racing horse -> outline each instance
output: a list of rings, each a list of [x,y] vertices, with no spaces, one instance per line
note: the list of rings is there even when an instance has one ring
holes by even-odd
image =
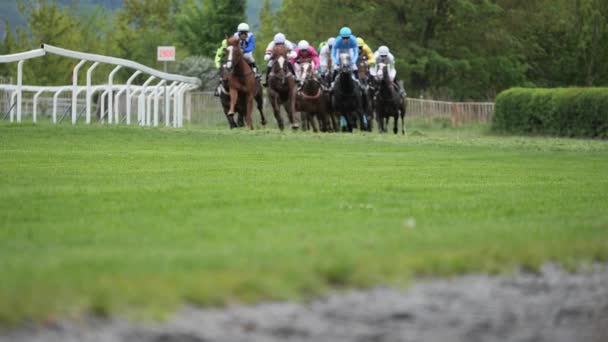
[[[345,131],[352,132],[356,125],[357,118],[363,116],[362,101],[362,93],[360,85],[355,79],[352,72],[351,56],[347,53],[339,53],[340,65],[338,68],[338,73],[334,82],[333,89],[333,107],[339,114],[343,116],[346,122]]]
[[[329,96],[323,89],[320,77],[315,75],[313,65],[310,60],[305,60],[300,63],[300,72],[298,76],[301,85],[297,92],[296,99],[296,110],[302,113],[302,128],[306,130],[311,123],[314,133],[319,131],[319,124],[322,131],[330,131],[329,112]]]
[[[239,38],[231,37],[227,39],[225,71],[224,73],[229,90],[230,100],[229,108],[227,114],[231,127],[236,127],[237,125],[234,119],[235,112],[238,101],[242,101],[241,104],[244,109],[246,123],[248,128],[253,129],[252,118],[253,102],[256,91],[256,80],[254,72],[244,58],[239,45]]]
[[[245,97],[239,97],[235,109],[236,113],[238,113],[238,118],[236,121],[228,115],[230,104],[229,74],[225,65],[222,65],[220,69],[221,86],[219,88],[219,97],[225,115],[231,128],[242,127],[244,126],[244,118],[246,115],[246,108]],[[264,98],[262,89],[260,84],[260,80],[256,78],[256,92],[254,99],[261,117],[261,124],[266,126],[266,121],[263,110]]]
[[[374,112],[372,96],[373,92],[373,80],[370,76],[369,71],[369,66],[367,56],[363,56],[359,55],[359,58],[357,62],[357,67],[358,77],[361,85],[362,91],[362,106],[364,118],[364,122],[360,124],[364,130],[371,132],[373,128],[373,124]]]
[[[287,55],[288,53],[288,48],[282,44],[274,46],[271,57],[272,64],[268,79],[268,95],[274,114],[275,118],[280,129],[284,130],[284,124],[281,115],[281,105],[283,105],[287,113],[292,129],[298,129],[299,125],[295,120],[296,90],[296,81],[289,68]]]
[[[391,116],[394,124],[393,130],[394,134],[398,133],[398,120],[400,116],[401,118],[402,134],[405,134],[405,128],[404,121],[407,103],[405,98],[401,97],[397,89],[395,84],[391,78],[387,64],[383,63],[378,63],[377,66],[378,70],[376,76],[376,82],[378,86],[377,94],[375,100],[375,105],[379,131],[382,133],[386,133],[386,127]]]

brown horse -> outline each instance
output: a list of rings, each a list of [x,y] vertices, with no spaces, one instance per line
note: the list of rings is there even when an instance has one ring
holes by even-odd
[[[368,61],[366,56],[359,55],[359,59],[357,61],[357,69],[359,80],[361,84],[362,91],[362,99],[363,115],[365,116],[366,122],[360,124],[362,130],[366,130],[371,132],[373,128],[374,109],[372,97],[373,90],[371,89],[372,87],[373,80],[370,76],[369,71],[369,66]]]
[[[244,118],[246,115],[246,98],[242,96],[238,98],[235,110],[238,114],[238,118],[236,121],[228,115],[230,106],[229,74],[227,71],[226,66],[221,66],[220,71],[221,85],[219,93],[220,101],[226,117],[231,128],[242,127],[244,126]],[[266,121],[263,110],[264,98],[262,89],[260,84],[260,80],[256,78],[256,93],[254,97],[258,110],[261,116],[261,124],[266,126]]]
[[[333,128],[329,121],[329,97],[327,93],[323,91],[320,77],[315,75],[313,66],[311,61],[303,61],[300,65],[301,73],[297,76],[302,86],[297,90],[296,103],[296,110],[302,113],[302,123],[303,129],[308,129],[309,124],[312,125],[314,132],[318,132],[320,124],[322,131],[328,131]]]
[[[236,125],[234,121],[235,108],[240,97],[245,99],[244,105],[246,114],[245,117],[247,125],[250,129],[253,129],[252,119],[253,101],[256,90],[255,74],[244,58],[239,45],[239,39],[235,37],[231,37],[227,39],[226,56],[226,75],[229,88],[230,98],[230,104],[228,112],[229,121],[231,121],[231,126]]]
[[[296,88],[296,83],[288,65],[289,62],[287,57],[288,49],[284,44],[274,46],[272,54],[272,64],[268,80],[268,94],[278,126],[283,131],[284,125],[280,111],[281,105],[283,105],[288,115],[292,128],[296,129],[299,127],[295,120]]]

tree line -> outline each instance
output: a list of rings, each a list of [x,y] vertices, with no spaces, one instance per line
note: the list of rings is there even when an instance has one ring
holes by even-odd
[[[602,0],[360,0],[335,0],[331,2],[319,0],[283,0],[278,11],[273,11],[270,0],[265,0],[259,14],[260,25],[255,31],[257,43],[256,60],[261,65],[265,47],[276,32],[284,32],[294,43],[304,38],[315,45],[337,34],[340,26],[349,26],[374,49],[386,44],[397,59],[396,68],[410,95],[456,100],[493,100],[498,92],[514,86],[547,87],[570,86],[608,86],[608,1]],[[163,68],[156,60],[156,46],[176,44],[179,62],[171,65],[170,70],[209,80],[213,79],[213,65],[210,60],[224,37],[234,32],[238,23],[245,21],[246,0],[125,0],[123,8],[113,12],[100,8],[84,13],[78,9],[78,1],[73,1],[71,6],[62,6],[51,0],[19,0],[20,10],[27,19],[27,25],[13,33],[7,23],[7,34],[0,46],[0,55],[34,49],[42,42],[71,49],[127,58],[158,69]],[[71,61],[49,56],[43,61],[29,61],[24,80],[31,84],[68,84]],[[16,66],[0,65],[0,75],[15,75]]]

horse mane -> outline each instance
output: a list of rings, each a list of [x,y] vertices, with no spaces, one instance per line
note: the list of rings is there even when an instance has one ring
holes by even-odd
[[[230,37],[228,38],[227,39],[227,45],[230,46],[239,46],[239,38],[235,37]]]
[[[284,44],[278,44],[273,47],[273,57],[276,57],[274,58],[281,56],[286,57],[288,52],[288,49],[286,45]]]

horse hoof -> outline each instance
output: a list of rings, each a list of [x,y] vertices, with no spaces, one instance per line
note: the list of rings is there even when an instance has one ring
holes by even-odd
[[[261,123],[264,127],[266,125],[266,121],[264,120],[262,120]]]
[[[298,124],[294,124],[293,126],[292,124],[292,129],[296,130],[299,129],[299,125]]]

